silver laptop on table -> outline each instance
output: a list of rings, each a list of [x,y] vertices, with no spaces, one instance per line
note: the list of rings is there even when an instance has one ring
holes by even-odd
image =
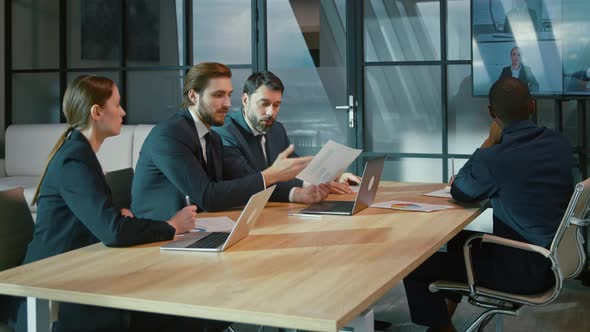
[[[236,222],[231,232],[196,232],[185,234],[181,239],[173,241],[161,246],[161,250],[207,251],[223,251],[247,236],[254,225],[269,199],[276,186],[272,186],[252,196],[243,210],[239,218]]]
[[[353,215],[373,204],[379,184],[383,169],[385,157],[381,157],[367,161],[363,173],[359,191],[354,201],[325,201],[311,205],[299,212],[299,214],[318,214],[341,215]]]

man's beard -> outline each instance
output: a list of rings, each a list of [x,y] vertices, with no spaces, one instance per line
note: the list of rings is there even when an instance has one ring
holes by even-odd
[[[248,116],[248,119],[250,122],[254,127],[254,128],[260,132],[265,132],[269,130],[272,126],[274,124],[274,120],[272,116],[268,115],[266,115],[258,119],[255,112],[247,112]],[[267,125],[262,121],[266,121],[268,120],[273,120],[272,124]]]
[[[198,102],[196,111],[204,122],[212,126],[221,126],[224,124],[225,116],[224,118],[220,120],[216,120],[214,116],[216,112],[213,108],[207,105],[202,102],[202,98],[200,98]]]

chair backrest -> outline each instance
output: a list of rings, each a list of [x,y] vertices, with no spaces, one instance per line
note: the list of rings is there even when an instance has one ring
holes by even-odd
[[[590,200],[590,178],[582,182],[577,184],[575,188],[563,218],[557,231],[551,246],[550,250],[559,264],[562,275],[564,279],[574,278],[581,272],[585,265],[586,259],[586,255],[583,244],[584,241],[578,225],[571,223],[572,217],[584,219],[587,213]]]
[[[27,246],[32,238],[34,225],[33,220],[24,196],[24,190],[21,186],[7,190],[0,191],[0,271],[14,267],[19,265],[22,261],[26,252]]]
[[[132,168],[127,168],[118,170],[105,173],[105,178],[111,190],[113,205],[119,209],[124,208],[129,208],[131,203],[131,188],[134,172]]]

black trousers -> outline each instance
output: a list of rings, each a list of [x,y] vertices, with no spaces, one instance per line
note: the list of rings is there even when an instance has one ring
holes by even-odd
[[[446,327],[450,322],[450,317],[446,304],[445,297],[456,302],[461,302],[461,295],[450,292],[443,292],[431,293],[428,288],[431,283],[438,280],[444,280],[460,282],[467,282],[466,271],[462,249],[464,243],[473,232],[463,231],[450,241],[447,246],[447,252],[437,252],[403,280],[412,321],[416,324],[439,328]],[[472,247],[472,257],[476,285],[482,286],[502,291],[524,294],[533,294],[547,290],[555,283],[549,260],[539,254],[500,246],[492,244],[481,244],[475,240]],[[521,237],[510,230],[502,230],[501,236],[525,242]]]

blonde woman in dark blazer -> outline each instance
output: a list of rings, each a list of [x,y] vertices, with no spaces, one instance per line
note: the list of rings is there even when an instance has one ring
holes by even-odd
[[[131,215],[126,216],[113,206],[111,194],[96,154],[105,139],[119,134],[125,113],[120,104],[120,96],[116,85],[108,78],[84,75],[77,78],[70,84],[64,95],[63,106],[68,126],[49,155],[48,161],[33,200],[39,206],[33,238],[28,247],[24,263],[29,263],[99,242],[115,247],[128,246],[151,242],[169,240],[176,234],[187,232],[195,226],[197,206],[186,206],[166,222],[135,218]],[[54,325],[53,331],[125,331],[136,330],[161,331],[160,325],[181,330],[183,326],[193,328],[202,326],[201,321],[182,318],[65,303],[60,304],[59,320]],[[26,304],[22,301],[18,310],[17,331],[26,331]]]

